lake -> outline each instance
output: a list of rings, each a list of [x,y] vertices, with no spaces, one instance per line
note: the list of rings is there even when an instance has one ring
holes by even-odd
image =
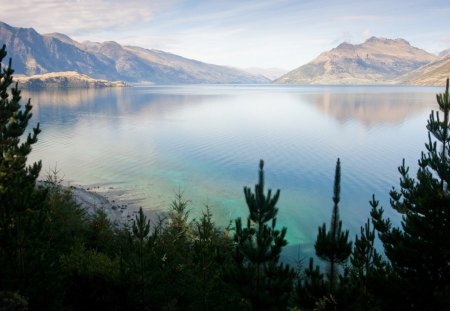
[[[400,217],[390,209],[388,193],[392,186],[398,187],[399,175],[397,168],[404,157],[414,174],[417,167],[417,161],[427,139],[426,122],[431,109],[437,109],[435,94],[444,90],[440,88],[377,86],[326,86],[222,85],[190,85],[186,86],[155,86],[120,88],[42,91],[38,92],[22,91],[23,98],[31,98],[34,106],[31,124],[41,123],[42,131],[29,159],[43,159],[43,175],[56,166],[67,183],[89,187],[101,186],[120,190],[147,210],[166,211],[179,188],[191,203],[191,217],[198,217],[206,204],[210,206],[215,222],[224,226],[237,217],[246,217],[248,212],[243,193],[243,186],[255,187],[259,160],[264,158],[267,188],[282,189],[279,202],[278,227],[287,226],[290,259],[312,255],[318,226],[325,222],[330,223],[334,172],[337,157],[341,158],[342,174],[340,213],[344,228],[350,229],[352,239],[369,216],[370,207],[368,202],[374,193],[396,225]]]

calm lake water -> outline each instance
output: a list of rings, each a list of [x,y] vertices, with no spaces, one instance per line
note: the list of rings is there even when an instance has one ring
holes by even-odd
[[[331,200],[336,159],[340,156],[342,168],[341,199],[340,209],[344,227],[350,229],[352,239],[369,215],[370,207],[368,203],[373,193],[382,203],[387,213],[398,225],[399,219],[390,207],[388,193],[392,186],[398,187],[399,175],[397,169],[404,157],[415,173],[418,158],[427,138],[426,121],[431,110],[437,108],[435,94],[444,90],[439,88],[387,87],[300,87],[278,86],[214,86],[166,86],[31,92],[22,92],[24,98],[31,97],[34,108],[33,124],[39,121],[43,131],[32,153],[31,160],[43,159],[43,173],[57,166],[67,183],[87,186],[98,185],[124,190],[127,196],[149,210],[167,210],[179,188],[191,202],[192,217],[198,217],[206,203],[210,206],[217,224],[225,225],[238,216],[246,217],[247,211],[242,189],[244,185],[252,186],[256,183],[259,158],[265,160],[266,184],[268,188],[280,189],[278,225],[288,227],[289,256],[298,258],[312,254],[318,226],[330,219],[332,204]]]

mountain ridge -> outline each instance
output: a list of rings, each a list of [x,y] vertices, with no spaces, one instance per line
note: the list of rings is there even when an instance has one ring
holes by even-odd
[[[89,41],[77,42],[65,34],[57,33],[40,34],[32,28],[22,28],[14,27],[0,21],[0,44],[6,43],[9,56],[13,59],[15,72],[29,76],[54,72],[65,72],[74,71],[98,80],[121,81],[128,83],[163,84],[237,83],[268,83],[273,82],[279,84],[321,84],[325,85],[358,84],[401,84],[424,85],[441,85],[440,79],[449,75],[448,61],[447,57],[450,53],[450,49],[442,51],[438,56],[413,46],[406,40],[401,38],[393,39],[378,37],[371,37],[359,44],[343,42],[331,50],[322,52],[313,61],[288,72],[275,68],[249,68],[243,69],[206,63],[159,50],[120,44],[114,41],[96,42]]]
[[[450,55],[450,48],[449,48],[447,49],[446,49],[442,51],[438,54],[440,57],[444,57],[448,55]]]
[[[398,84],[407,85],[430,86],[436,86],[445,87],[446,80],[450,75],[450,54],[449,54],[435,61],[425,65],[413,71],[399,77],[395,82]]]
[[[408,41],[401,39],[391,39],[372,37],[360,44],[352,44],[345,42],[330,50],[322,53],[312,61],[291,71],[274,81],[275,83],[284,84],[393,84],[394,80],[402,75],[412,71],[431,62],[436,61],[439,57],[421,49],[411,46]]]
[[[41,35],[32,28],[19,28],[0,22],[0,43],[7,45],[8,56],[13,58],[15,73],[29,75],[42,74],[52,72],[76,71],[96,79],[113,80],[119,80],[132,83],[174,84],[181,83],[267,83],[271,80],[259,75],[254,75],[239,69],[205,63],[162,51],[152,50],[142,48],[123,46],[113,41],[107,41],[102,43],[86,41],[78,42],[61,33],[53,33]]]

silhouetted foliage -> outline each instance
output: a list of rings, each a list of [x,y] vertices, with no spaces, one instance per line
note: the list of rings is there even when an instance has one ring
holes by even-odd
[[[347,268],[341,275],[337,265],[345,263],[349,257],[352,250],[352,243],[348,239],[349,231],[342,232],[342,222],[339,217],[340,188],[341,174],[340,160],[338,159],[336,164],[333,191],[333,205],[330,228],[328,232],[325,222],[319,229],[314,247],[317,256],[328,263],[326,279],[320,270],[320,266],[315,266],[311,257],[308,267],[301,273],[297,282],[295,300],[297,305],[306,310],[326,310],[345,309],[347,303],[349,277]]]
[[[340,186],[341,170],[340,165],[340,161],[338,158],[336,165],[334,182],[333,201],[334,205],[333,206],[330,228],[328,232],[325,223],[318,229],[318,233],[315,245],[316,255],[323,260],[328,261],[328,271],[327,276],[329,287],[329,293],[333,294],[335,290],[335,284],[338,274],[337,265],[346,262],[351,253],[352,243],[348,239],[349,231],[342,232],[342,222],[339,217]]]
[[[281,231],[276,229],[276,217],[278,210],[276,206],[281,190],[277,190],[273,197],[270,188],[265,195],[264,182],[264,163],[262,159],[259,164],[259,177],[253,193],[250,188],[244,186],[244,192],[249,213],[245,228],[240,218],[235,221],[235,234],[234,239],[236,247],[235,256],[236,267],[232,274],[232,279],[253,310],[264,310],[279,309],[286,305],[288,296],[292,288],[293,272],[288,265],[280,264],[279,260],[282,249],[287,243],[285,237],[287,229],[283,227]]]
[[[325,297],[328,291],[328,289],[325,283],[324,276],[320,270],[319,266],[315,266],[313,258],[310,258],[308,267],[300,274],[297,282],[296,289],[296,295],[295,299],[297,304],[303,309],[310,310],[314,309],[318,300],[322,297]]]
[[[449,185],[450,179],[450,151],[449,114],[450,110],[449,91],[449,81],[448,78],[445,93],[437,95],[437,101],[442,115],[442,120],[440,113],[432,111],[427,124],[428,136],[428,143],[424,144],[427,152],[423,152],[418,162],[419,167],[415,179],[409,175],[409,169],[406,165],[404,160],[399,168],[400,178],[400,191],[393,188],[390,192],[390,204],[402,216],[401,227],[394,227],[389,219],[383,217],[384,209],[378,206],[378,202],[373,198],[371,215],[376,229],[383,244],[385,253],[392,265],[393,270],[397,275],[399,291],[397,297],[401,304],[412,310],[431,310],[444,309],[444,306],[449,306],[450,298],[450,193]]]
[[[30,119],[32,106],[29,99],[24,106],[21,102],[21,93],[16,82],[13,87],[13,71],[10,58],[8,68],[2,68],[1,63],[6,55],[6,49],[4,45],[0,50],[0,268],[0,290],[16,292],[28,298],[33,299],[35,288],[33,283],[36,273],[34,264],[39,261],[34,244],[41,236],[46,210],[45,201],[47,192],[36,187],[36,180],[41,169],[41,161],[27,166],[27,158],[31,151],[32,147],[37,141],[37,137],[40,132],[39,123],[24,139],[23,137]]]
[[[351,266],[347,291],[351,298],[351,303],[356,310],[380,310],[390,306],[387,303],[384,308],[380,297],[386,297],[387,293],[384,291],[389,280],[390,274],[390,267],[388,264],[378,252],[375,247],[375,229],[371,224],[370,220],[367,220],[366,224],[360,228],[360,236],[356,235],[354,245],[350,259]]]

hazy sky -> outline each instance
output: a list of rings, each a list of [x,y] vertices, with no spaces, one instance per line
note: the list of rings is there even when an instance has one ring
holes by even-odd
[[[78,41],[114,41],[125,44],[158,49],[210,63],[240,67],[274,67],[293,69],[310,61],[323,51],[328,50],[343,42],[360,43],[371,36],[406,39],[414,46],[436,53],[450,47],[450,1],[418,0],[381,0],[377,1],[349,0],[340,1],[324,0],[303,1],[295,0],[120,0],[1,0],[0,20],[16,27],[32,27],[41,33],[58,32],[66,34]]]

